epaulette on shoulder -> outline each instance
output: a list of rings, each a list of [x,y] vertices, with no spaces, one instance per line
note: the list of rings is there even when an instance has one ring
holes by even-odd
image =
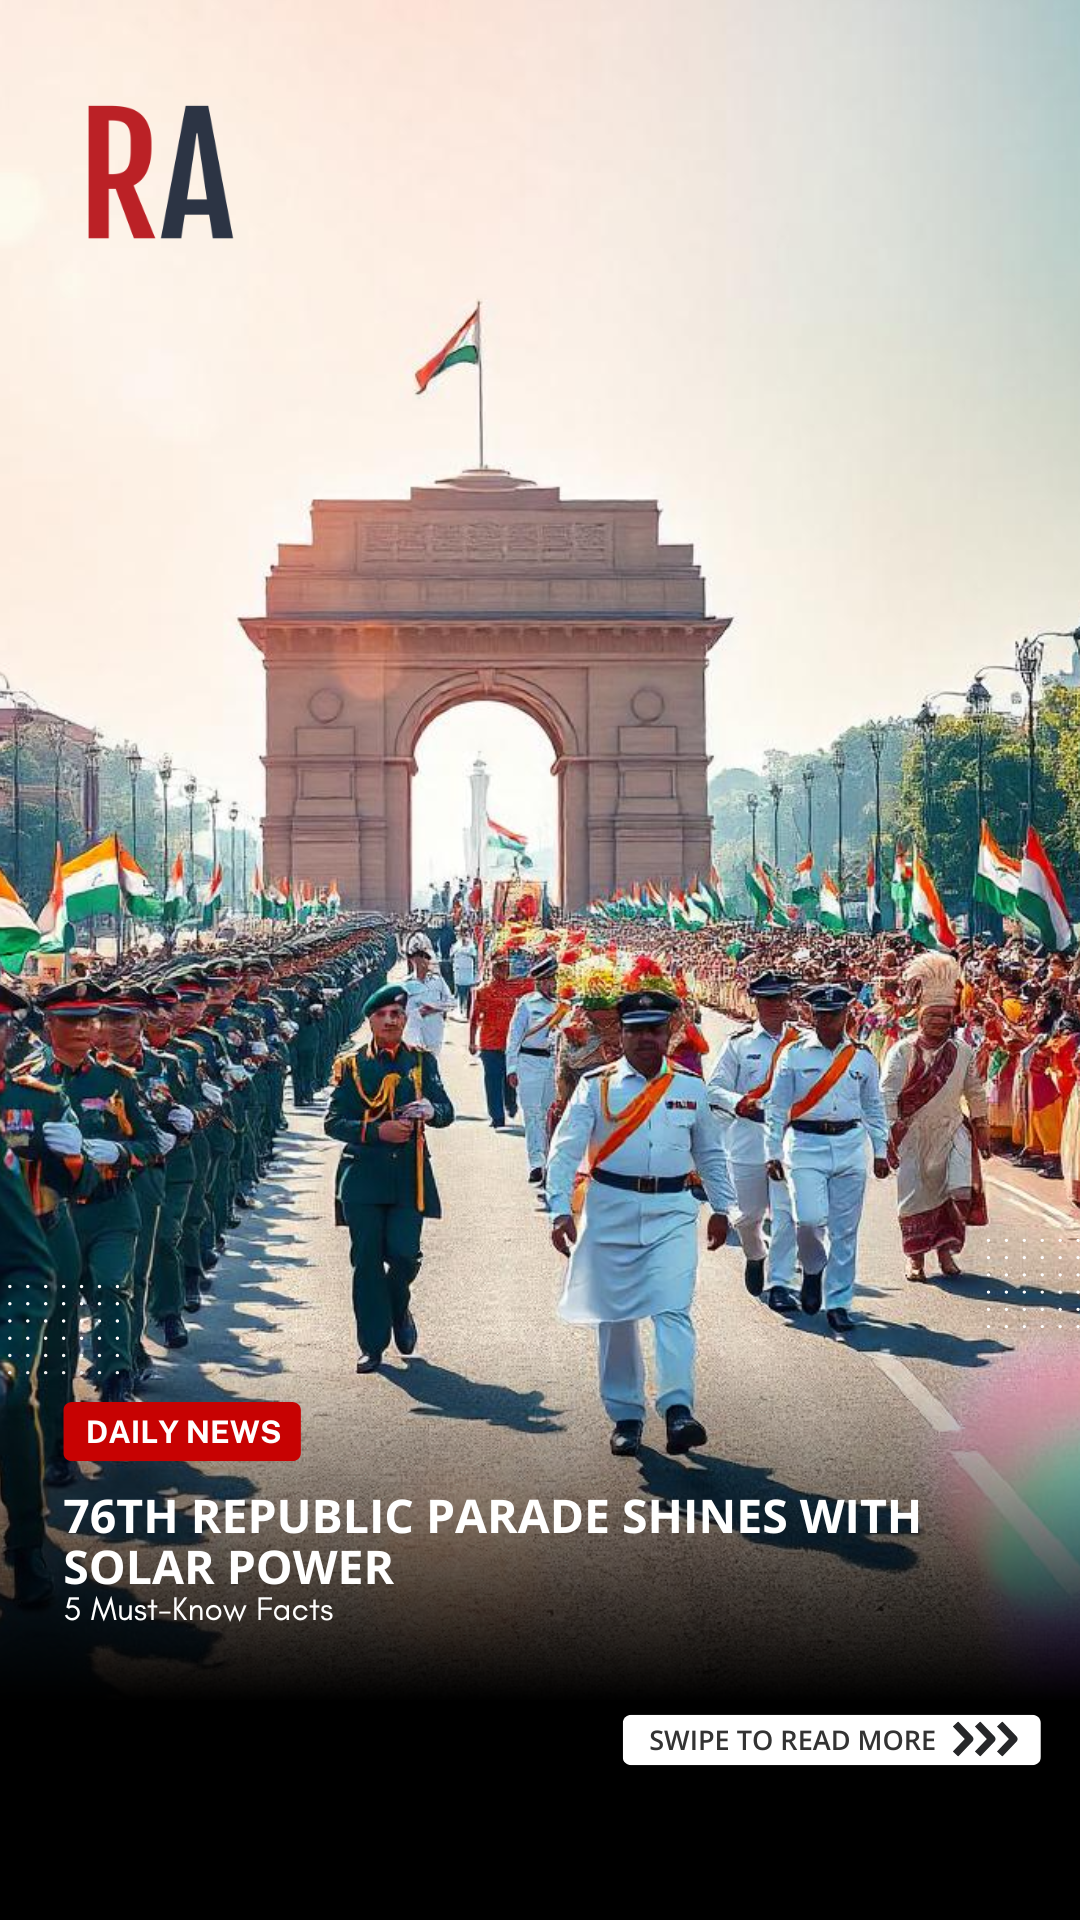
[[[12,1076],[14,1084],[34,1090],[44,1092],[58,1099],[65,1098],[64,1091],[61,1087],[52,1085],[37,1078],[33,1072],[21,1072],[16,1070]]]
[[[755,1031],[752,1023],[738,1029],[728,1036],[729,1041],[745,1037]]]
[[[334,1061],[331,1072],[332,1083],[335,1087],[340,1084],[347,1067],[356,1059],[356,1049],[338,1054]]]
[[[614,1072],[617,1062],[611,1062],[599,1067],[587,1070],[581,1075],[581,1079],[590,1079],[606,1076]]]
[[[133,1080],[138,1079],[138,1071],[133,1067],[127,1065],[111,1054],[106,1054],[98,1057],[99,1064],[115,1069]]]

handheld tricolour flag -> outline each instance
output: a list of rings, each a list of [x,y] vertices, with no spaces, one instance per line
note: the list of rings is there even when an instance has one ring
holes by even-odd
[[[880,929],[880,919],[878,901],[876,871],[872,852],[868,859],[866,875],[866,913],[868,929],[871,934],[876,934]]]
[[[167,886],[163,910],[163,918],[166,925],[174,925],[182,918],[185,904],[185,882],[184,859],[182,851],[178,851],[172,866]]]
[[[915,848],[912,855],[913,878],[910,907],[909,936],[919,944],[942,951],[951,951],[957,946],[957,936],[938,893],[930,870]]]
[[[822,927],[827,931],[841,935],[845,930],[845,924],[840,896],[837,887],[830,874],[826,871],[822,876],[819,898],[819,917]]]
[[[1017,910],[1016,904],[1021,872],[1021,862],[1004,853],[991,832],[985,819],[982,823],[973,895],[976,900],[1004,917],[1013,918]]]
[[[1016,912],[1048,950],[1062,952],[1069,950],[1074,944],[1073,930],[1059,880],[1035,828],[1028,828],[1016,897]]]
[[[806,918],[811,918],[817,902],[817,892],[813,878],[813,854],[809,853],[797,863],[794,874],[792,894],[792,903],[803,911]]]
[[[13,974],[18,973],[27,954],[41,944],[41,931],[27,911],[15,890],[0,871],[0,967]]]

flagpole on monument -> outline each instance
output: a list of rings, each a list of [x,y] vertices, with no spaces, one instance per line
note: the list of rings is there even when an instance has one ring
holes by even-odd
[[[481,331],[480,302],[478,298],[476,309],[476,336],[478,383],[479,461],[480,470],[484,470],[484,414],[483,391],[483,367]]]

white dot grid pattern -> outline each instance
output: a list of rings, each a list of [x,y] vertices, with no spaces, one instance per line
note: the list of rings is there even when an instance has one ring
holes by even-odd
[[[1029,1338],[1071,1337],[1073,1329],[1080,1329],[1080,1210],[1075,1228],[1068,1220],[1063,1207],[1060,1228],[1048,1217],[1036,1220],[1033,1209],[1022,1205],[1026,1196],[1021,1195],[1002,1212],[1013,1230],[995,1237],[991,1223],[990,1236],[997,1271],[985,1288],[987,1333],[1017,1345],[1026,1334]]]

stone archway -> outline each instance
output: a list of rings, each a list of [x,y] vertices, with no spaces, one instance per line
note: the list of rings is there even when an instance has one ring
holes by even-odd
[[[267,614],[240,623],[264,657],[267,674],[267,810],[263,825],[266,871],[325,884],[336,877],[344,904],[407,913],[411,899],[411,786],[417,740],[436,715],[469,700],[502,700],[532,715],[552,742],[559,797],[562,898],[570,910],[648,876],[678,886],[711,864],[703,685],[708,651],[729,623],[704,614],[704,586],[690,547],[660,545],[655,501],[563,501],[557,493],[488,469],[412,492],[408,501],[315,502],[311,546],[284,546],[267,582]]]

